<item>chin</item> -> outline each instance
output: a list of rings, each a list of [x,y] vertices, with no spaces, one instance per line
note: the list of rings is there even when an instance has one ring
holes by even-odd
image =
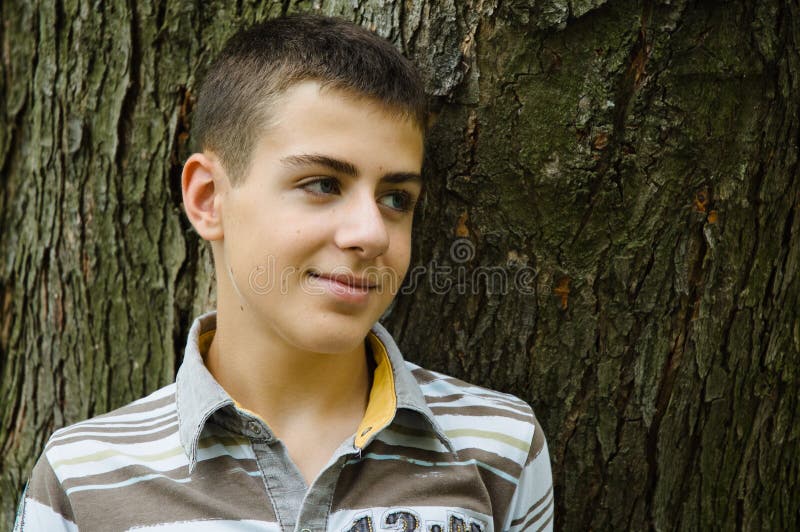
[[[311,352],[332,355],[339,355],[351,353],[357,349],[364,341],[366,337],[366,333],[364,336],[355,340],[351,339],[335,341],[330,341],[311,344],[306,343],[302,344],[304,348]]]
[[[352,327],[345,329],[335,327],[335,323],[331,323],[331,327],[318,326],[311,331],[298,337],[296,344],[306,350],[312,352],[335,355],[338,354],[350,353],[360,347],[366,338],[370,328],[368,327],[364,328]]]

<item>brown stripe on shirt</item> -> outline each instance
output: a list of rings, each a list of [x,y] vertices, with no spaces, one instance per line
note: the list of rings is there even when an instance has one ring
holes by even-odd
[[[427,429],[412,427],[398,423],[397,419],[385,430],[389,430],[405,436],[424,438],[434,441],[438,441],[436,435],[433,431]]]
[[[434,382],[443,378],[442,376],[434,373],[428,370],[421,368],[417,368],[410,371],[414,377],[416,381],[421,385],[428,384]]]
[[[74,491],[71,495],[74,506],[81,510],[76,516],[81,523],[90,523],[96,525],[97,529],[81,527],[81,532],[116,530],[126,530],[132,527],[152,526],[157,524],[196,520],[223,519],[240,520],[249,519],[276,522],[276,517],[265,493],[265,487],[261,478],[248,476],[242,472],[230,471],[238,463],[230,457],[220,457],[199,463],[189,482],[179,483],[160,477],[130,485],[101,490]],[[179,470],[170,473],[178,477]],[[183,468],[184,477],[189,469]],[[130,511],[138,508],[142,511]]]
[[[473,459],[492,466],[514,478],[518,478],[522,472],[522,467],[513,460],[479,448],[469,448],[459,449],[457,458],[451,453],[447,451],[443,452],[432,451],[409,446],[393,445],[387,443],[377,438],[369,446],[367,452],[383,455],[401,455],[405,458],[430,462],[461,462]]]
[[[51,443],[47,450],[61,446],[77,442],[90,441],[95,441],[116,444],[129,444],[146,443],[160,440],[176,433],[178,428],[175,420],[173,420],[170,427],[167,423],[161,425],[167,425],[163,429],[145,434],[137,434],[129,429],[106,429],[91,432],[103,433],[99,435],[82,433],[77,433]],[[142,430],[151,430],[158,429],[158,426]]]
[[[514,396],[500,392],[493,392],[487,391],[485,392],[477,391],[473,388],[465,391],[465,394],[471,395],[471,396],[493,400],[500,400],[516,406],[523,409],[530,409],[530,406],[524,401]]]
[[[106,432],[121,431],[146,430],[171,423],[177,422],[177,413],[173,411],[167,414],[149,419],[145,419],[137,421],[122,421],[113,423],[109,422],[104,424],[91,424],[87,422],[76,424],[67,428],[59,430],[54,436],[58,438],[75,434],[79,434],[87,432]]]
[[[98,474],[68,478],[63,481],[64,489],[68,491],[75,488],[89,486],[109,486],[125,482],[131,479],[143,477],[149,475],[157,475],[168,480],[182,480],[188,478],[188,467],[184,465],[165,471],[159,471],[141,464],[133,464],[110,471]],[[224,455],[198,462],[196,468],[200,475],[199,479],[220,477],[238,477],[238,481],[245,485],[253,481],[263,488],[263,484],[258,477],[250,477],[247,473],[254,473],[259,471],[258,465],[255,459],[237,459],[228,455]],[[198,484],[192,473],[192,490],[203,484]],[[188,484],[177,483],[174,487],[180,489]],[[101,497],[104,490],[93,490]]]
[[[496,416],[509,418],[525,422],[530,423],[532,417],[530,413],[524,414],[513,412],[498,408],[486,406],[457,406],[453,407],[445,406],[431,406],[430,408],[433,413],[437,415],[474,416]]]
[[[534,414],[532,422],[534,426],[534,431],[533,438],[526,462],[526,466],[533,462],[545,446],[545,436],[543,430]]]
[[[552,492],[552,485],[545,494],[545,495],[538,500],[522,515],[511,522],[512,527],[518,526],[527,520],[530,514],[539,508],[548,498]]]
[[[486,488],[492,499],[492,513],[494,521],[494,530],[501,530],[517,485],[507,481],[484,469],[479,468],[479,472]]]
[[[456,402],[463,399],[468,399],[476,396],[476,394],[468,393],[462,393],[460,394],[452,394],[445,396],[424,396],[429,406],[441,403],[445,403]],[[494,396],[489,397],[494,403],[511,408],[515,411],[525,415],[530,415],[531,408],[527,404],[523,403],[509,401],[502,397]],[[488,397],[481,394],[480,397],[484,398]]]
[[[157,399],[135,404],[130,404],[104,414],[92,418],[92,421],[97,421],[101,420],[106,421],[111,421],[106,418],[108,418],[116,416],[150,412],[156,409],[175,403],[176,396],[174,392]]]
[[[552,504],[552,499],[551,499],[533,515],[530,517],[520,531],[523,532],[531,527],[551,508]],[[542,530],[547,523],[549,523],[549,519],[536,530]]]
[[[441,381],[464,389],[467,394],[485,398],[494,399],[501,398],[520,406],[527,405],[524,401],[512,395],[483,388],[483,389],[475,385],[454,377],[435,373],[429,370],[422,368],[417,368],[411,371],[411,372],[419,384],[423,386],[437,381]]]
[[[434,506],[461,508],[490,515],[492,511],[492,501],[475,465],[441,466],[426,467],[417,465],[401,460],[372,460],[365,457],[363,461],[347,465],[343,470],[337,483],[331,511],[368,509],[373,507]],[[513,492],[513,484],[506,482]]]
[[[72,508],[49,462],[44,454],[39,459],[35,465],[31,476],[37,478],[37,483],[30,483],[25,496],[46,505],[66,519],[74,523],[75,519]]]

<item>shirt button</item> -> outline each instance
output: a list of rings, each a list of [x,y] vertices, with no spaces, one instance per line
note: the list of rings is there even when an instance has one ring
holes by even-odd
[[[300,531],[302,532],[311,532],[311,530],[306,528],[305,528]]]
[[[250,430],[256,434],[260,434],[261,432],[261,428],[260,424],[255,421],[251,421],[250,420],[249,425]]]

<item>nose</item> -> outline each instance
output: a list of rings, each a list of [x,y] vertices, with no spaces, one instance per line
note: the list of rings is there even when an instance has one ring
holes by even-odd
[[[351,249],[357,251],[360,257],[364,259],[372,259],[385,253],[389,245],[389,236],[384,217],[370,191],[356,195],[351,202],[344,206],[343,212],[339,212],[335,241],[337,246],[341,249]]]

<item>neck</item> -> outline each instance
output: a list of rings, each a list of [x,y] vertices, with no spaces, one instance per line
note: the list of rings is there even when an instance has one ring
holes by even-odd
[[[205,364],[217,381],[238,404],[260,416],[278,436],[296,430],[304,425],[337,419],[356,428],[366,409],[371,384],[364,342],[351,351],[333,354],[308,351],[286,342],[262,323],[258,323],[247,309],[218,307],[216,332],[205,358]]]

